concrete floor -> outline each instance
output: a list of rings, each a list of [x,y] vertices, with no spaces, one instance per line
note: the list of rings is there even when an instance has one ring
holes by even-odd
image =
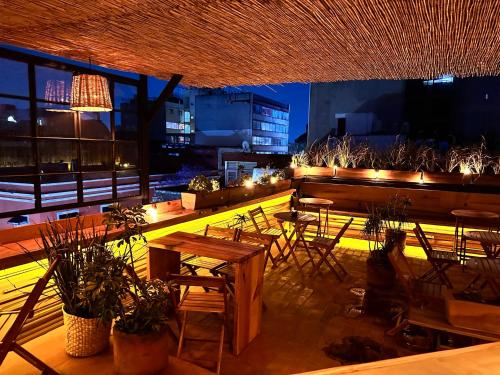
[[[282,264],[276,269],[267,268],[264,283],[264,301],[266,308],[263,315],[262,333],[237,358],[225,348],[222,367],[222,374],[291,374],[339,366],[342,362],[329,358],[322,349],[333,341],[338,342],[346,336],[360,336],[369,337],[383,345],[395,349],[399,357],[416,353],[397,344],[396,339],[383,334],[390,327],[390,323],[372,314],[357,315],[349,313],[350,308],[360,302],[360,298],[351,292],[351,288],[366,288],[366,251],[342,248],[337,250],[337,256],[350,274],[341,283],[325,266],[322,273],[313,278],[302,277],[291,261],[287,264]],[[216,336],[219,325],[214,316],[203,315],[191,318],[186,334],[195,336],[208,334],[211,330]],[[208,365],[204,360],[216,358],[216,345],[204,344],[194,342],[187,345],[184,358]],[[453,282],[460,287],[472,276],[463,273],[460,266],[450,272]],[[417,273],[423,273],[429,265],[426,261],[412,259],[411,263]],[[305,254],[299,252],[301,260],[305,260]],[[310,264],[304,270],[310,272]]]

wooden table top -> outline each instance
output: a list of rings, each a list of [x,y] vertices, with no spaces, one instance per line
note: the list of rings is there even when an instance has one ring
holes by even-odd
[[[500,218],[500,215],[496,213],[487,211],[483,211],[466,209],[457,209],[451,211],[451,214],[456,217],[460,218],[481,219],[490,219],[492,220]]]
[[[500,259],[484,258],[470,258],[465,263],[466,267],[479,273],[483,275],[490,276],[496,276],[500,275]]]
[[[156,248],[170,250],[180,252],[186,252],[195,255],[208,257],[234,263],[240,263],[264,251],[261,247],[239,242],[209,237],[197,234],[182,232],[176,232],[148,242],[149,248]]]
[[[330,200],[321,198],[300,198],[299,201],[299,203],[303,204],[318,205],[332,205],[334,202]]]
[[[481,242],[482,244],[491,245],[500,245],[500,233],[496,232],[488,231],[469,231],[465,233],[465,236],[469,239]]]
[[[277,219],[281,221],[294,222],[292,223],[299,222],[312,222],[317,220],[318,219],[314,216],[306,213],[302,213],[298,212],[296,217],[292,217],[292,212],[288,211],[284,212],[275,213],[273,216]]]

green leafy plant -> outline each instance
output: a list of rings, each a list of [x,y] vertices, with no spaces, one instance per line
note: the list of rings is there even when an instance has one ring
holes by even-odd
[[[148,223],[144,217],[146,212],[140,204],[129,208],[114,203],[106,216],[105,222],[108,230],[114,228],[122,230],[117,239],[117,248],[125,247],[122,252],[130,261],[130,265],[126,266],[123,277],[127,284],[126,295],[131,298],[119,298],[115,327],[121,331],[127,333],[142,334],[161,331],[166,325],[169,309],[169,297],[166,284],[159,280],[146,281],[139,278],[136,274],[134,268],[134,246],[141,242],[146,246],[147,240],[142,231]]]
[[[128,287],[127,280],[122,276],[127,262],[126,256],[115,256],[112,249],[107,244],[107,230],[99,232],[94,225],[90,228],[84,228],[82,219],[76,218],[72,226],[70,219],[64,224],[49,221],[40,233],[42,246],[49,263],[53,262],[56,257],[60,256],[61,260],[55,270],[54,275],[55,290],[62,302],[67,313],[84,318],[99,318],[105,322],[110,322],[118,313],[120,299],[125,295]]]
[[[387,255],[392,247],[390,241],[386,238],[385,244],[383,241],[383,232],[391,231],[393,235],[397,235],[402,232],[404,227],[408,221],[408,209],[411,205],[411,201],[408,197],[397,194],[390,198],[386,205],[377,207],[373,205],[368,209],[368,215],[366,219],[362,231],[362,235],[369,241],[370,258],[386,264],[389,263]]]
[[[166,283],[160,280],[143,281],[136,277],[132,277],[132,282],[135,286],[135,291],[129,291],[132,301],[124,307],[121,313],[115,323],[115,328],[122,332],[130,334],[146,334],[156,332],[160,332],[167,327],[168,315],[171,307],[169,294]]]
[[[244,225],[250,220],[249,217],[244,214],[240,214],[236,213],[233,219],[233,223],[232,227],[240,226],[238,227],[241,229],[243,229]]]
[[[189,182],[188,189],[190,191],[207,193],[214,190],[214,187],[211,180],[207,177],[203,175],[199,175],[195,177]]]

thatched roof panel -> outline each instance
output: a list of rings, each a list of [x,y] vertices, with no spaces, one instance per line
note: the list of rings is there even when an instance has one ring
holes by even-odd
[[[496,75],[500,73],[500,0],[247,0],[243,1],[157,0],[80,1],[54,0],[40,0],[35,3],[23,0],[6,0],[1,3],[0,41],[86,62],[90,56],[97,65],[167,78],[173,73],[183,74],[185,84],[212,87],[229,85],[372,79],[430,78],[445,74],[459,76]]]

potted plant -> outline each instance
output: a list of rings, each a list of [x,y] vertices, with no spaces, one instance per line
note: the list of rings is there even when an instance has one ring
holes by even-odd
[[[65,348],[67,353],[72,356],[79,357],[91,356],[102,351],[108,346],[112,319],[116,316],[120,301],[125,295],[128,287],[122,275],[127,261],[126,256],[115,256],[111,247],[107,245],[107,230],[100,234],[95,227],[89,230],[84,229],[82,221],[78,217],[74,228],[68,220],[66,227],[52,222],[48,223],[45,230],[41,232],[41,239],[45,253],[50,263],[59,255],[61,260],[55,270],[54,277],[55,289],[63,304],[63,312],[65,332]]]
[[[127,285],[126,293],[128,298],[121,298],[117,305],[117,317],[113,328],[114,362],[115,371],[119,374],[135,375],[144,374],[154,374],[160,372],[168,366],[168,358],[169,344],[167,321],[170,308],[166,283],[159,280],[146,281],[139,278],[134,271],[134,251],[141,242],[145,247],[147,240],[142,231],[147,224],[144,216],[146,212],[140,204],[129,208],[114,203],[108,213],[105,221],[108,230],[114,228],[122,230],[117,239],[117,246],[130,262],[126,267],[123,277]]]
[[[201,209],[227,204],[228,200],[228,195],[226,191],[220,189],[220,185],[217,179],[210,179],[203,175],[198,175],[191,180],[188,186],[188,192],[182,192],[181,195],[182,204],[183,208],[195,210],[196,209]]]
[[[367,282],[369,286],[380,288],[391,288],[394,284],[395,278],[395,274],[388,258],[388,253],[396,246],[400,251],[404,251],[406,240],[406,234],[404,227],[408,220],[407,210],[411,203],[408,197],[404,197],[397,195],[391,197],[385,206],[381,207],[372,206],[365,221],[362,231],[363,236],[368,239],[370,254],[367,260]]]
[[[166,284],[160,280],[142,281],[133,274],[130,278],[132,287],[129,292],[132,301],[127,305],[124,304],[121,310],[113,328],[113,342],[114,368],[117,373],[124,375],[156,374],[168,367],[168,357],[170,342],[167,321],[170,310],[170,300]]]

